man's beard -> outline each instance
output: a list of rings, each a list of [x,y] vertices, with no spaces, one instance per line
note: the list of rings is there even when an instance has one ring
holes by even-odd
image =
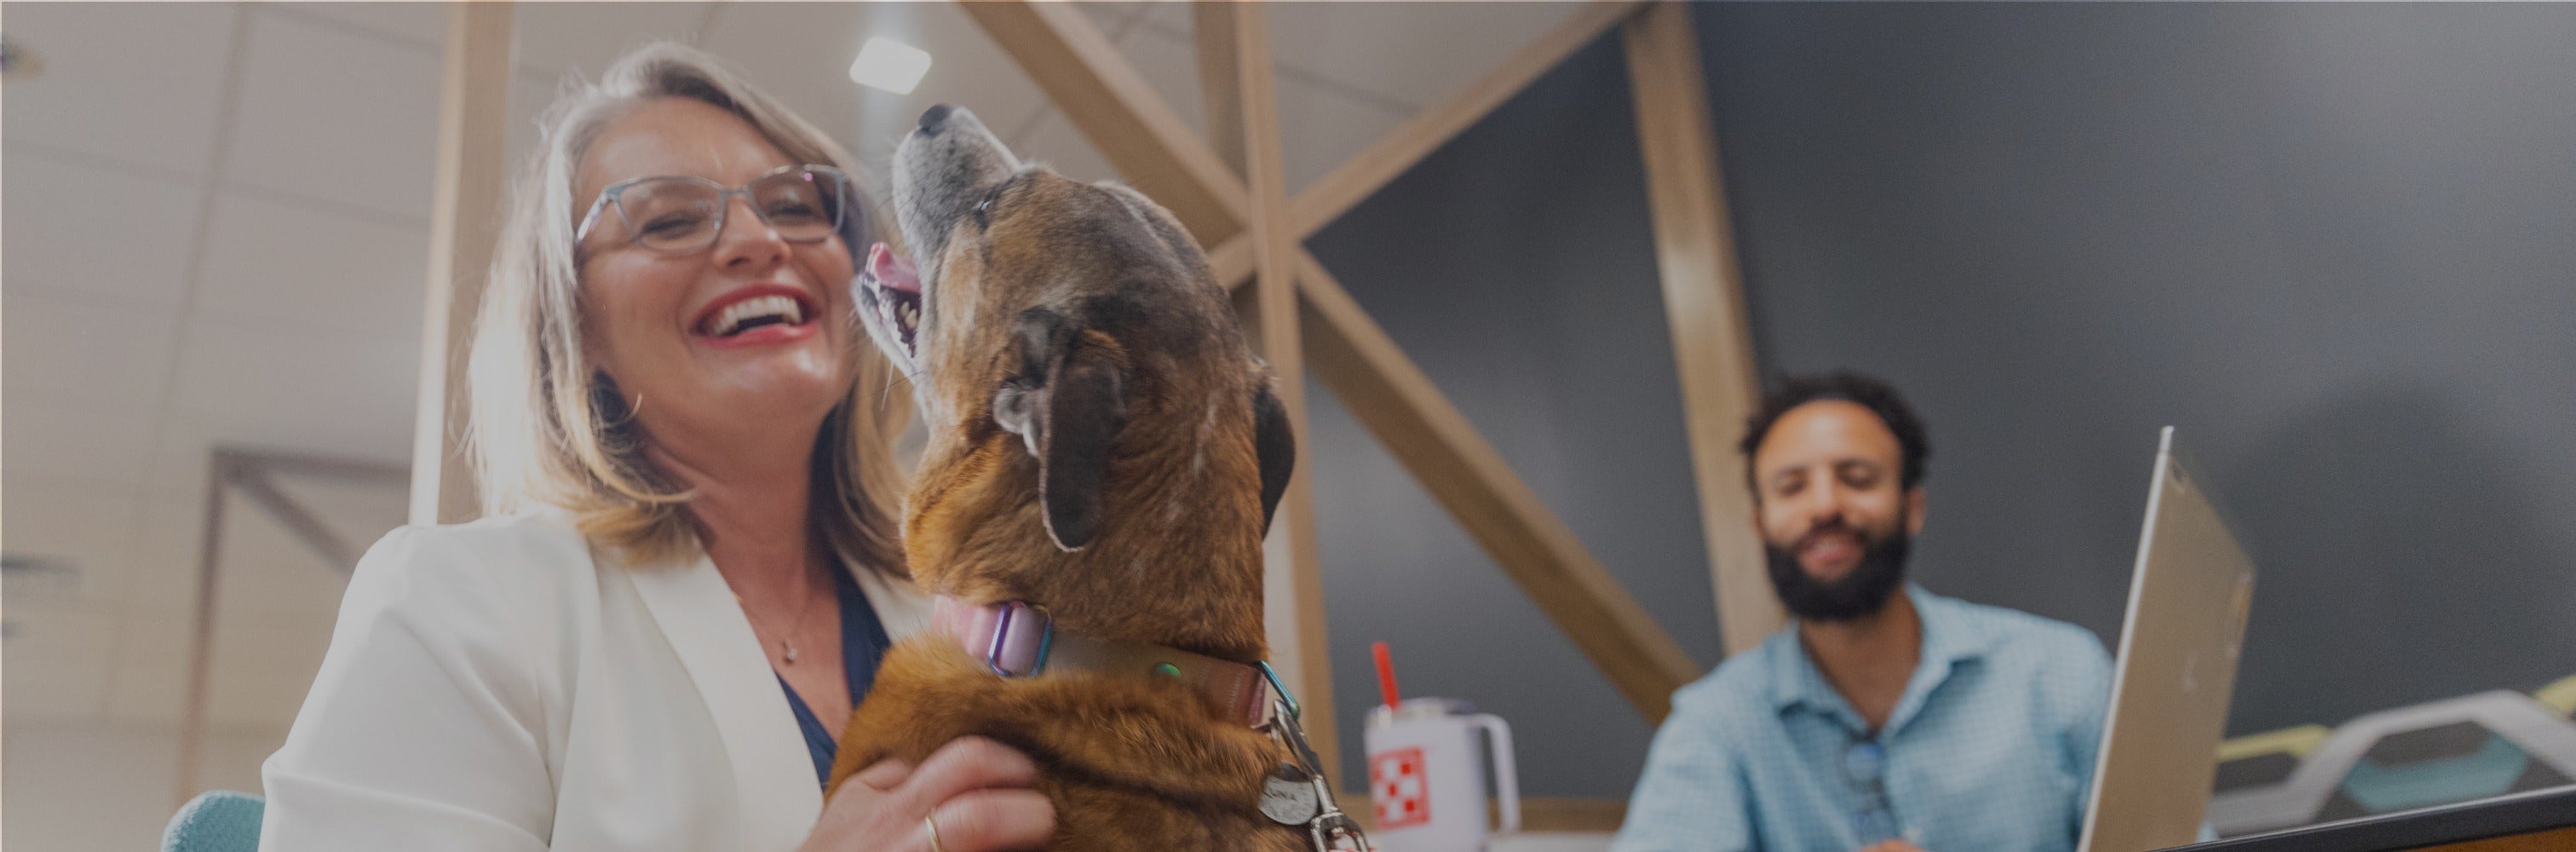
[[[1904,565],[1910,544],[1903,517],[1898,518],[1893,533],[1867,541],[1861,559],[1841,578],[1830,581],[1816,579],[1803,568],[1792,551],[1764,542],[1769,577],[1783,606],[1800,620],[1825,622],[1848,621],[1877,613],[1904,581]],[[1844,530],[1859,532],[1845,525]],[[1809,531],[1811,535],[1824,529]]]

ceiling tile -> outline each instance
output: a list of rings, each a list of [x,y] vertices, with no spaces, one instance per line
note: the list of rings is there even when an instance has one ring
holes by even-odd
[[[339,329],[270,324],[239,325],[200,320],[189,323],[181,371],[164,435],[178,442],[164,442],[163,453],[199,441],[287,447],[370,458],[407,458],[417,382],[417,333],[391,338],[356,335]]]
[[[10,604],[62,605],[75,603],[114,604],[121,602],[138,552],[137,539],[141,513],[139,500],[127,490],[112,494],[92,492],[78,487],[53,488],[47,480],[35,477],[12,477],[6,484],[8,499],[0,504],[0,539],[11,557],[28,556],[64,560],[73,575],[62,583],[47,582],[40,598],[13,579],[9,588]]]
[[[211,722],[228,726],[285,726],[291,724],[309,690],[328,648],[334,622],[328,613],[317,617],[286,617],[233,614],[218,621],[209,687],[208,714]]]
[[[191,650],[194,630],[193,611],[183,607],[155,608],[131,607],[120,624],[114,659],[110,665],[105,715],[113,722],[164,725],[179,722],[186,695],[186,662]]]
[[[354,566],[335,566],[323,559],[248,497],[235,492],[227,500],[217,572],[219,606],[227,619],[251,616],[304,616],[328,619],[337,609],[346,585],[346,569]],[[363,547],[373,541],[352,542],[353,547]]]
[[[140,501],[133,556],[123,578],[124,598],[130,608],[193,611],[197,586],[202,573],[202,555],[205,532],[206,505],[202,486],[194,495],[146,494]]]
[[[40,152],[16,149],[6,152],[7,178],[0,186],[0,204],[13,213],[0,233],[0,278],[5,278],[11,297],[35,290],[75,297],[102,305],[159,313],[177,312],[183,303],[199,196],[199,186],[115,168],[65,162]],[[12,84],[8,116],[12,128],[29,122],[19,118],[17,84]]]
[[[331,639],[332,619],[225,612],[220,613],[214,626],[208,699],[208,721],[215,725],[273,728],[291,724]],[[194,614],[185,609],[135,608],[125,618],[107,691],[107,716],[115,722],[165,725],[180,721],[195,636]]]
[[[275,479],[279,487],[308,507],[350,546],[362,552],[395,528],[408,522],[409,493],[407,476],[378,482],[280,474]]]
[[[1014,154],[1024,161],[1042,162],[1058,173],[1085,182],[1123,178],[1120,174],[1060,113],[1050,109],[1024,137],[1011,145]]]
[[[429,247],[426,228],[350,216],[318,207],[224,194],[215,207],[196,305],[198,314],[288,337],[310,330],[328,330],[336,335],[413,343],[421,334]]]
[[[841,141],[858,161],[861,174],[879,191],[895,144],[929,106],[940,103],[965,104],[1003,133],[1041,109],[1044,101],[1032,82],[952,3],[884,3],[880,4],[734,4],[719,13],[704,46],[738,66],[762,88]],[[919,86],[907,96],[854,85],[846,71],[860,44],[874,35],[890,38],[930,52],[934,62]]]
[[[1383,98],[1351,97],[1345,87],[1315,83],[1310,75],[1282,73],[1274,86],[1282,130],[1285,184],[1292,193],[1314,182],[1402,122],[1408,115],[1390,107]],[[1170,106],[1204,135],[1204,99],[1196,65],[1196,48],[1179,36],[1141,26],[1120,41],[1120,49]],[[1044,143],[1062,145],[1056,134],[1035,137]],[[1061,120],[1056,120],[1059,129],[1070,130]]]
[[[11,476],[28,475],[93,482],[105,488],[133,489],[145,482],[152,422],[108,406],[80,399],[10,389],[5,409],[0,409],[0,443],[6,443],[5,468]]]
[[[231,181],[272,191],[333,201],[412,220],[425,220],[430,206],[441,82],[441,58],[438,53],[285,16],[262,15],[254,19],[226,172]]]
[[[1276,87],[1278,118],[1282,133],[1284,183],[1291,197],[1381,138],[1408,117],[1372,102],[1355,99],[1283,74]]]
[[[0,647],[0,670],[5,672],[5,684],[0,684],[0,695],[5,695],[5,714],[13,726],[23,719],[94,719],[104,710],[119,624],[113,610],[99,607],[46,608],[12,602],[5,613],[12,635]]]
[[[1268,3],[1270,32],[1278,64],[1398,100],[1417,109],[1437,104],[1581,9],[1582,3],[1546,2],[1506,3],[1397,3]]]
[[[449,4],[430,2],[329,2],[325,3],[270,3],[255,7],[262,16],[317,19],[342,26],[362,28],[373,33],[433,49],[443,49],[449,26]]]
[[[36,81],[8,83],[5,136],[11,142],[29,142],[192,175],[206,172],[222,98],[235,9],[231,4],[27,4],[11,4],[7,11],[7,35],[44,57],[46,73]],[[8,154],[14,167],[19,153]]]
[[[88,401],[135,420],[147,420],[156,408],[170,366],[179,314],[102,306],[89,300],[62,297],[45,289],[12,287],[0,317],[0,379],[13,395],[29,391]]]
[[[1160,4],[1152,2],[1112,2],[1108,0],[1088,0],[1075,5],[1092,20],[1094,26],[1114,38],[1124,34],[1152,7]]]
[[[1196,48],[1186,35],[1177,37],[1138,26],[1116,42],[1122,54],[1165,102],[1204,138],[1206,133],[1204,92],[1198,69]]]
[[[601,3],[522,3],[515,6],[515,60],[520,67],[548,72],[580,71],[594,80],[625,51],[653,40],[687,41],[708,13],[710,2],[605,2]]]

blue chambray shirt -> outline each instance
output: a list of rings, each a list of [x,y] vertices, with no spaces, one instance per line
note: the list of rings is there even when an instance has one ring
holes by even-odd
[[[1885,750],[1883,789],[1902,837],[1930,852],[2066,852],[2078,842],[2108,701],[2112,665],[2099,640],[2085,629],[2025,613],[1938,596],[1910,584],[1905,589],[1920,614],[1923,633],[1920,661],[1878,740]],[[1866,735],[1865,723],[1806,656],[1792,626],[1675,693],[1672,712],[1657,733],[1612,852],[1850,852],[1864,846],[1853,819],[1863,802],[1839,764],[1843,751]]]

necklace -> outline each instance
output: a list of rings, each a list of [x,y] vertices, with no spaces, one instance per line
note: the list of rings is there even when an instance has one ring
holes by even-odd
[[[806,585],[805,600],[785,632],[772,631],[777,636],[783,664],[792,665],[798,661],[799,653],[793,642],[793,631],[800,628],[810,614],[814,601],[819,595],[813,594],[810,581]],[[744,603],[737,592],[735,595],[738,605]],[[744,610],[748,616],[751,609],[745,606]]]

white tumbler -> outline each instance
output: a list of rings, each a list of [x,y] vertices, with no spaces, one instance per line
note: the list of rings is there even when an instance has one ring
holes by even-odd
[[[1483,852],[1492,834],[1513,832],[1519,829],[1519,793],[1508,724],[1494,715],[1456,712],[1464,704],[1446,699],[1423,698],[1406,700],[1393,709],[1381,705],[1370,712],[1364,732],[1376,822],[1369,835],[1382,852]],[[1489,777],[1501,817],[1499,826],[1489,825],[1486,803]]]

